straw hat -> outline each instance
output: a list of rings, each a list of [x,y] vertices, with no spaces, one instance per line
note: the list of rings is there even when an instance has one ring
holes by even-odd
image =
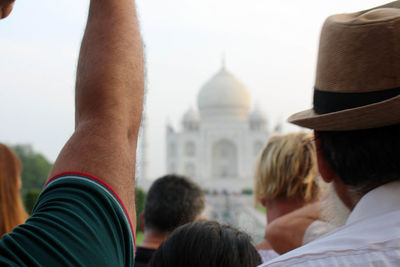
[[[400,1],[395,1],[393,7],[382,7],[350,14],[331,15],[325,22],[321,33],[314,93],[314,105],[313,109],[297,113],[291,116],[288,121],[303,127],[314,129],[320,131],[339,131],[358,130],[400,124],[400,8],[395,8],[400,5]]]

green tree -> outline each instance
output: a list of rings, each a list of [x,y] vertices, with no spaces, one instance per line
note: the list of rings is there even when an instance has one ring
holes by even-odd
[[[140,222],[140,214],[144,211],[146,195],[145,191],[140,188],[135,188],[135,204],[136,208],[137,224],[136,232],[140,232],[141,231]]]
[[[40,190],[36,189],[30,189],[25,193],[23,198],[26,211],[30,214],[32,213],[34,205],[35,205],[40,194]]]
[[[249,188],[246,188],[242,189],[241,193],[244,195],[252,195],[253,194],[253,190]]]
[[[22,180],[22,194],[24,194],[30,190],[33,189],[41,190],[46,180],[52,165],[43,155],[34,151],[30,145],[16,145],[12,147],[17,154],[21,161],[22,165],[22,172],[21,176]]]

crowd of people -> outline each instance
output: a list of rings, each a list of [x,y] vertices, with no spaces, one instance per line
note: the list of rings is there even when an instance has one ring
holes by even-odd
[[[400,0],[382,6],[350,14],[333,15],[326,20],[321,33],[312,109],[292,115],[288,122],[313,130],[313,133],[294,133],[271,137],[262,152],[256,165],[254,181],[255,200],[266,208],[267,227],[264,240],[256,246],[247,233],[233,227],[208,220],[205,216],[205,197],[201,188],[188,178],[172,174],[159,178],[151,187],[147,195],[144,213],[141,217],[145,240],[136,247],[135,234],[136,225],[135,200],[135,159],[144,93],[144,64],[143,49],[134,0],[91,0],[87,24],[81,47],[76,78],[76,128],[57,158],[32,213],[28,219],[19,194],[21,183],[21,164],[13,151],[4,145],[0,145],[0,235],[0,266],[205,266],[209,267],[294,266],[400,266],[400,160],[397,154],[400,146]],[[5,18],[11,13],[14,0],[0,0],[0,18]]]

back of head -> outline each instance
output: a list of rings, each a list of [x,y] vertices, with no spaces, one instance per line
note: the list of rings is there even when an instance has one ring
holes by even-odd
[[[261,258],[251,242],[251,238],[247,234],[227,225],[222,225],[217,222],[203,221],[187,224],[176,229],[167,240],[165,240],[154,254],[149,266],[154,267],[205,267],[253,267],[261,264]]]
[[[266,200],[271,201],[277,198],[304,201],[313,201],[317,199],[319,194],[319,186],[317,180],[318,176],[313,138],[313,134],[299,133],[292,133],[292,134],[272,136],[260,156],[255,171],[255,195],[256,201]]]
[[[315,133],[320,142],[323,155],[332,169],[339,177],[344,184],[352,186],[361,195],[376,187],[391,181],[399,180],[400,176],[400,158],[398,154],[400,150],[400,124],[372,129],[349,131],[322,131]]]
[[[204,193],[200,187],[186,177],[175,175],[167,175],[156,180],[150,188],[147,194],[144,215],[144,225],[146,230],[154,230],[162,233],[171,232],[179,226],[194,221],[200,217],[205,207],[205,198]]]
[[[321,31],[312,109],[302,111],[292,115],[288,120],[297,125],[315,130],[321,146],[320,160],[325,159],[333,173],[321,162],[324,174],[329,180],[336,178],[333,174],[337,175],[345,185],[352,186],[358,193],[357,198],[374,188],[390,181],[396,180],[400,176],[399,163],[397,152],[399,148],[400,100],[400,67],[395,67],[400,65],[400,53],[398,47],[400,32],[400,1],[395,1],[386,5],[358,12],[333,15],[327,18]]]
[[[19,191],[20,191],[21,182],[20,178],[21,170],[21,163],[16,154],[11,149],[0,143],[0,236],[11,231],[13,227],[24,222],[27,216],[22,203]]]

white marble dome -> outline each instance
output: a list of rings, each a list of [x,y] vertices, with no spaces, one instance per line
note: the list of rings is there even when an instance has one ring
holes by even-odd
[[[243,83],[237,79],[234,75],[227,71],[223,65],[220,71],[204,84],[199,93],[197,101],[201,119],[203,120],[212,119],[224,119],[247,120],[251,103],[250,93]]]

